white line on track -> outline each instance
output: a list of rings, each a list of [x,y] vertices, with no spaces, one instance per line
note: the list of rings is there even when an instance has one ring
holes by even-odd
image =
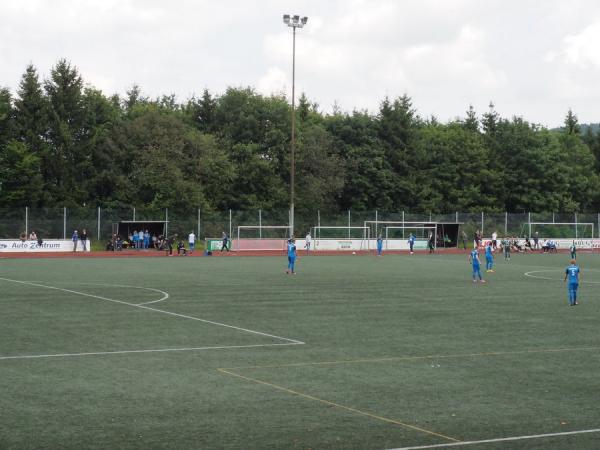
[[[540,273],[550,273],[548,272],[564,274],[561,269],[556,269],[554,270],[540,270],[525,272],[524,274],[526,277],[554,281],[564,281],[559,277],[554,278],[543,276],[537,275],[533,275]],[[592,284],[600,284],[600,281],[589,281],[583,280],[579,283]]]
[[[5,278],[0,278],[0,280],[21,284],[33,286],[70,293],[87,297],[94,298],[111,302],[126,305],[143,309],[168,315],[197,321],[211,324],[249,333],[277,339],[296,344],[304,344],[304,342],[297,340],[283,337],[258,331],[218,322],[204,319],[188,315],[173,312],[155,308],[140,304],[136,304],[95,295],[68,289],[31,282],[16,280]]]
[[[453,447],[473,445],[489,443],[508,442],[523,440],[556,437],[562,436],[583,434],[600,432],[600,429],[590,429],[588,430],[582,430],[566,432],[562,432],[543,434],[518,436],[502,438],[458,442],[454,443],[447,443],[430,445],[420,446],[404,447],[391,450],[414,450],[429,449]]]
[[[113,355],[125,354],[146,353],[177,352],[186,352],[219,349],[230,349],[253,348],[269,347],[282,346],[301,345],[300,343],[275,343],[271,344],[238,345],[224,346],[212,346],[200,347],[178,348],[156,349],[128,350],[113,351],[93,352],[67,353],[51,354],[27,355],[0,356],[0,360],[32,359],[45,358],[70,357],[77,356],[90,356]]]

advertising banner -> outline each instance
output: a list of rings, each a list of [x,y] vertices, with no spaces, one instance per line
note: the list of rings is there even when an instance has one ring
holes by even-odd
[[[73,241],[69,240],[44,240],[40,246],[37,241],[29,240],[22,241],[18,239],[16,240],[0,240],[0,253],[19,252],[73,252]],[[82,252],[83,248],[82,241],[77,241],[77,252]],[[86,252],[90,252],[90,241],[87,239]]]

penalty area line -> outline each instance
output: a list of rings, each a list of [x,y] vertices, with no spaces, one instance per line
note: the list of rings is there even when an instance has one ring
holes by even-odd
[[[467,441],[420,446],[403,447],[389,450],[416,450],[429,449],[444,448],[462,446],[474,445],[490,443],[507,442],[512,442],[516,441],[546,438],[583,434],[595,433],[599,433],[600,429],[590,429],[586,430],[581,430],[566,432],[549,433],[545,434],[532,435],[528,435],[491,439]]]
[[[73,290],[61,288],[53,286],[31,282],[4,278],[0,277],[0,281],[6,281],[26,285],[38,287],[65,292],[120,304],[181,318],[192,320],[232,329],[253,334],[277,339],[296,344],[305,344],[304,342],[297,340],[266,333],[223,323],[200,318],[198,317],[182,314],[147,306],[143,304],[137,304],[124,301]]]
[[[235,345],[225,346],[212,346],[200,347],[178,348],[154,349],[128,350],[113,351],[91,352],[68,353],[52,354],[24,355],[4,356],[0,356],[0,360],[36,359],[47,358],[69,357],[84,356],[98,356],[113,355],[151,353],[176,352],[188,352],[209,350],[222,349],[239,349],[250,348],[271,347],[280,346],[303,345],[299,343],[274,343],[272,344]]]

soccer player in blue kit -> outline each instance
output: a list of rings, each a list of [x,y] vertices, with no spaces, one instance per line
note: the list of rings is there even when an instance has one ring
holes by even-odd
[[[572,259],[570,265],[565,270],[565,276],[564,281],[568,281],[569,305],[571,306],[578,305],[577,298],[577,291],[579,283],[580,273],[580,269],[576,263],[576,259]]]
[[[288,268],[286,271],[287,274],[291,274],[290,273],[295,275],[295,270],[296,250],[295,239],[291,237],[288,241],[287,248],[288,264]]]
[[[416,239],[415,235],[411,233],[408,240],[409,245],[410,249],[410,254],[413,254],[414,252],[413,250]]]
[[[486,263],[486,272],[494,272],[493,267],[494,260],[493,255],[493,251],[492,242],[494,241],[490,241],[486,247],[485,251]]]
[[[478,276],[480,283],[485,283],[485,281],[482,277],[480,270],[480,263],[478,249],[474,248],[471,252],[469,256],[469,262],[472,266],[473,274],[473,282],[477,282],[477,278]]]

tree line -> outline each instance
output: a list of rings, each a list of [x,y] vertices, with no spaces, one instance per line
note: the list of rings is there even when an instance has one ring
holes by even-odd
[[[84,82],[76,67],[63,58],[52,69],[48,79],[42,80],[33,64],[25,69],[16,92],[0,88],[0,207],[104,206],[109,207],[135,206],[149,208],[224,210],[229,209],[286,209],[289,204],[291,106],[284,95],[262,96],[251,88],[231,88],[217,96],[205,89],[202,95],[179,103],[173,94],[148,99],[136,84],[123,96],[109,96]],[[296,207],[298,211],[382,210],[423,212],[480,211],[600,211],[600,136],[589,126],[583,133],[574,112],[568,110],[561,130],[550,130],[519,117],[502,118],[491,105],[480,117],[472,106],[460,117],[447,123],[419,116],[408,96],[383,99],[376,114],[363,111],[323,113],[303,93],[296,108]]]

